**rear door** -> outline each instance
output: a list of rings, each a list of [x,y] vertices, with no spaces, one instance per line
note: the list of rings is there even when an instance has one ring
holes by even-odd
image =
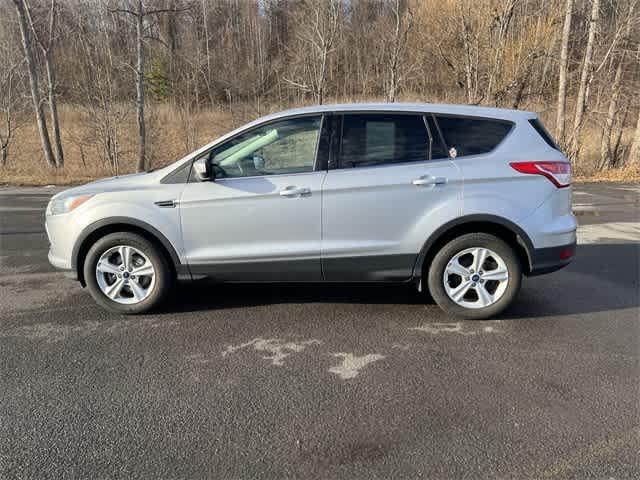
[[[337,115],[338,139],[333,149],[330,168],[323,186],[322,229],[322,263],[324,278],[329,281],[402,281],[411,278],[416,258],[426,239],[437,227],[460,214],[462,182],[461,173],[448,156],[432,118],[418,114],[365,112]]]

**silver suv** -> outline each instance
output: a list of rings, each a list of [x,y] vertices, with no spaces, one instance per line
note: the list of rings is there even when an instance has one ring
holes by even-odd
[[[533,112],[465,106],[421,104],[350,104],[302,108],[273,114],[243,126],[161,170],[100,180],[56,194],[47,207],[46,228],[50,241],[49,261],[79,280],[101,306],[120,313],[142,313],[161,303],[174,280],[210,279],[221,282],[405,282],[429,292],[445,313],[477,319],[496,316],[512,302],[520,287],[522,274],[535,275],[554,271],[568,264],[575,253],[576,222],[571,210],[570,165]]]

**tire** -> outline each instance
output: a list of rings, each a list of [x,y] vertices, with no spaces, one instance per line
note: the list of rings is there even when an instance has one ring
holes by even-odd
[[[119,232],[106,235],[91,246],[85,259],[83,271],[85,280],[90,293],[98,304],[110,311],[122,314],[138,314],[147,312],[157,307],[169,292],[172,282],[171,268],[165,255],[154,243],[139,235],[128,232]],[[128,269],[122,264],[123,252],[128,259]],[[108,297],[107,292],[112,292],[113,298]],[[96,270],[100,261],[100,271]]]
[[[519,258],[513,248],[502,240],[492,235],[484,233],[469,233],[456,238],[444,245],[435,255],[428,270],[428,288],[435,302],[449,315],[469,319],[487,319],[497,316],[511,304],[520,289],[522,277],[522,269]],[[478,262],[483,262],[478,270]]]

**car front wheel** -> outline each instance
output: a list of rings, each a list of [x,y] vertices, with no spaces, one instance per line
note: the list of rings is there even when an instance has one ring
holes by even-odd
[[[496,316],[509,306],[519,291],[522,273],[520,262],[512,247],[497,237],[484,233],[470,233],[456,238],[444,245],[434,258],[428,271],[428,283],[431,294],[438,305],[448,314],[468,319],[486,319]]]
[[[127,232],[120,232],[107,235],[99,240],[92,246],[87,254],[84,265],[84,277],[89,290],[94,299],[102,306],[117,313],[130,314],[144,313],[157,306],[165,296],[171,284],[171,271],[165,257],[154,244],[142,236]]]

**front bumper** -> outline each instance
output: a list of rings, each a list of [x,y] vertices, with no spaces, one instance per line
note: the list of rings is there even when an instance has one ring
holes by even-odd
[[[568,265],[574,259],[576,252],[576,241],[563,245],[545,248],[534,249],[530,253],[531,268],[528,274],[530,276],[540,275],[556,271]]]
[[[74,234],[74,225],[67,215],[61,215],[57,216],[46,216],[45,229],[49,242],[48,260],[53,267],[68,272],[73,272],[72,261],[71,263]]]
[[[76,271],[70,267],[70,265],[63,259],[59,258],[55,256],[51,247],[48,254],[48,259],[50,264],[57,269],[62,270],[65,276],[66,277],[74,280],[78,280],[78,276]]]

